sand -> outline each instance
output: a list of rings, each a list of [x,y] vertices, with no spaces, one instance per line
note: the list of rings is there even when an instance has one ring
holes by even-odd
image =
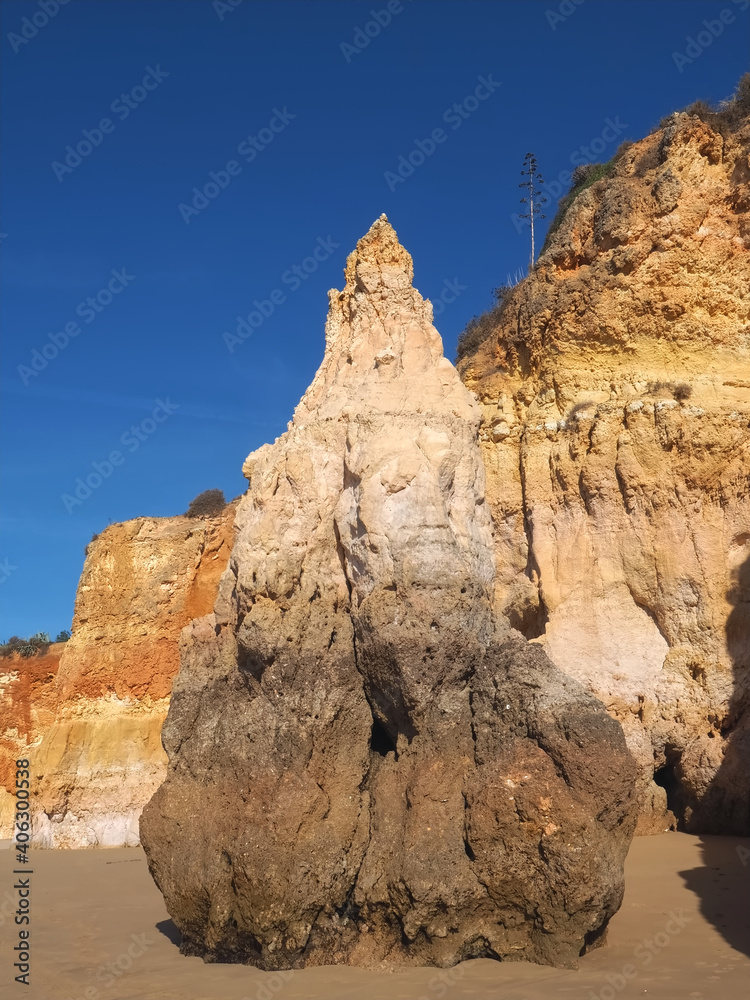
[[[579,970],[559,970],[527,964],[473,960],[451,970],[420,968],[389,974],[349,968],[326,967],[275,975],[243,966],[205,965],[199,959],[180,956],[177,937],[139,849],[37,851],[32,853],[31,986],[14,983],[12,949],[18,940],[8,899],[13,899],[13,852],[0,850],[0,996],[47,1000],[309,1000],[457,1000],[469,998],[496,1000],[582,1000],[645,997],[649,1000],[747,1000],[750,996],[750,840],[671,834],[635,839],[628,859],[624,905],[611,923],[607,944],[581,959]]]

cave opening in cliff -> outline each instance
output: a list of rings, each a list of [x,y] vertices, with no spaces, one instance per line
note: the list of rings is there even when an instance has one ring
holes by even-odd
[[[676,774],[676,760],[665,764],[654,773],[654,782],[665,790],[667,798],[667,808],[673,813],[677,820],[679,830],[684,830],[684,799],[679,780]]]

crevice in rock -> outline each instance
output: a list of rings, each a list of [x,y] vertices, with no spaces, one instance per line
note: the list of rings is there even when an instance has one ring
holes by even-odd
[[[527,640],[544,635],[549,618],[548,611],[543,599],[541,583],[541,571],[534,554],[532,526],[528,514],[527,487],[523,456],[523,446],[519,450],[519,473],[522,495],[522,507],[524,523],[524,531],[527,547],[527,561],[523,574],[536,586],[537,600],[536,607],[528,606],[521,611],[513,606],[505,610],[511,626],[521,632]]]
[[[665,790],[667,798],[667,807],[677,818],[677,828],[680,832],[685,830],[685,798],[677,772],[680,756],[677,751],[667,751],[667,763],[654,772],[654,783]]]
[[[583,502],[586,513],[589,518],[594,517],[593,504],[594,496],[588,488],[585,479],[585,466],[583,466],[580,471],[578,479],[578,484],[579,494]]]
[[[371,729],[370,748],[371,752],[386,757],[389,752],[393,752],[397,760],[398,754],[396,742],[383,724],[373,714],[373,720]]]
[[[469,833],[467,827],[467,817],[468,803],[465,795],[463,796],[464,804],[464,829],[463,840],[464,850],[467,857],[471,863],[476,862],[476,856],[469,840]]]
[[[353,593],[353,588],[347,572],[346,559],[337,523],[334,518],[333,526],[336,544],[336,551],[341,567],[348,591],[350,605],[351,605]],[[355,645],[355,662],[356,660],[356,643]]]
[[[600,926],[586,933],[584,937],[584,944],[580,952],[580,957],[602,944],[604,944],[608,926],[608,920]]]
[[[469,691],[470,728],[473,746],[473,754],[475,767],[483,762],[478,758],[477,747],[477,727],[474,700],[474,693],[470,686]],[[464,795],[464,808],[467,808],[466,798]]]
[[[616,461],[614,471],[619,492],[622,498],[624,508],[627,514],[632,514],[636,511],[636,507],[629,493],[628,487],[621,470]]]

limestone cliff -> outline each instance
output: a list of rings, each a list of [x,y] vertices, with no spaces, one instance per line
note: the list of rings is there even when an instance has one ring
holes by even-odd
[[[511,291],[495,314],[492,335],[458,366],[465,382],[477,395],[483,410],[482,449],[495,531],[495,607],[544,648],[559,667],[583,682],[624,726],[629,745],[640,763],[646,800],[642,830],[661,830],[672,822],[666,803],[695,831],[750,833],[750,730],[747,718],[750,632],[750,118],[737,101],[722,115],[677,113],[658,131],[619,153],[606,175],[577,196],[530,275]]]
[[[211,610],[229,556],[236,504],[230,504],[222,514],[211,518],[141,518],[108,527],[89,546],[77,594],[71,640],[63,646],[52,646],[47,656],[8,661],[4,669],[2,740],[15,756],[28,756],[31,761],[35,845],[49,847],[116,846],[138,843],[138,821],[141,809],[164,777],[167,761],[159,739],[178,662],[178,640],[181,629],[192,619]],[[3,788],[0,805],[3,827],[0,836],[10,836],[11,799]]]
[[[182,950],[210,961],[244,961],[268,970],[337,963],[384,967],[411,964],[448,966],[469,957],[522,958],[553,964],[573,964],[581,951],[599,939],[622,897],[622,866],[635,822],[634,767],[620,727],[585,690],[491,612],[494,566],[491,525],[478,440],[480,410],[443,354],[429,305],[412,286],[412,260],[383,216],[348,258],[344,291],[331,291],[324,360],[285,434],[246,459],[250,489],[238,507],[235,542],[213,614],[193,622],[183,633],[180,667],[163,733],[169,773],[141,816],[141,836],[153,875],[182,934]]]

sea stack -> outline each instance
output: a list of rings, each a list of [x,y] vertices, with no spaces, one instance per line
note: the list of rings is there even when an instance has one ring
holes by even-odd
[[[623,864],[637,818],[636,769],[619,724],[591,694],[493,611],[495,545],[479,442],[481,409],[444,355],[429,303],[412,287],[412,260],[382,215],[348,258],[344,291],[331,291],[324,360],[284,435],[249,456],[243,470],[251,483],[237,510],[233,548],[213,614],[194,620],[181,634],[181,663],[163,733],[168,776],[142,813],[141,837],[153,876],[182,935],[182,951],[212,961],[241,961],[268,970],[337,963],[382,968],[428,964],[445,967],[475,956],[568,965],[601,937],[623,894]]]

